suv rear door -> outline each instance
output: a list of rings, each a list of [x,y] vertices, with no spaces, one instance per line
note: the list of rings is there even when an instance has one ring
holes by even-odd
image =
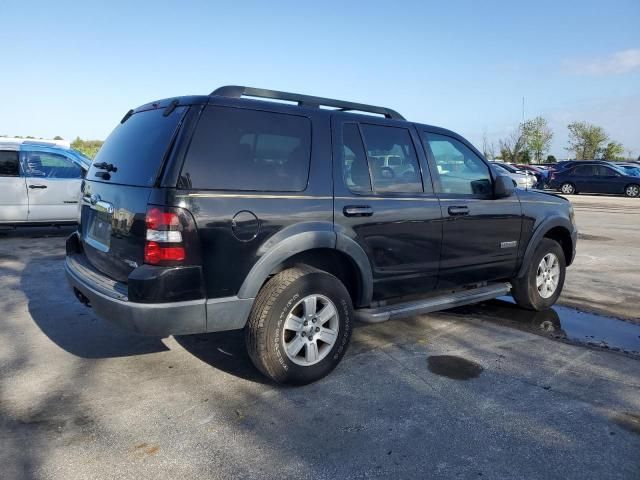
[[[438,288],[450,288],[478,282],[511,278],[516,268],[522,221],[520,202],[516,193],[506,198],[495,199],[493,193],[493,178],[489,166],[473,148],[460,139],[441,132],[418,128],[434,174],[434,186],[440,201],[443,219],[443,243]]]
[[[19,146],[0,147],[0,222],[23,222],[27,220],[28,210],[28,200],[25,179],[21,174],[21,170],[19,158]]]
[[[146,228],[145,220],[148,203],[163,204],[163,197],[150,198],[161,176],[164,164],[180,125],[189,110],[188,106],[172,106],[166,101],[139,108],[134,114],[129,113],[110,135],[96,156],[82,185],[81,207],[82,211],[79,232],[85,254],[92,265],[115,280],[125,282],[132,270],[143,263]]]
[[[332,115],[334,194],[334,220],[337,230],[345,232],[361,246],[370,260],[374,282],[374,300],[430,291],[436,286],[442,239],[442,227],[439,201],[434,194],[427,163],[418,144],[419,140],[412,126],[404,122],[336,113]],[[389,158],[400,159],[388,163]]]

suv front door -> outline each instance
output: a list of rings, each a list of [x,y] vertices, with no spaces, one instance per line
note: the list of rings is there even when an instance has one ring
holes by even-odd
[[[77,220],[77,205],[80,193],[80,186],[82,178],[82,169],[70,159],[61,154],[35,150],[22,151],[25,158],[26,172],[26,180],[29,198],[29,207],[28,222],[55,221],[68,222]]]
[[[493,178],[489,165],[468,145],[461,140],[435,131],[420,130],[423,144],[434,173],[434,185],[440,201],[443,219],[443,241],[438,288],[450,288],[480,282],[512,278],[516,268],[522,221],[520,202],[516,192],[509,197],[496,199],[493,194]]]
[[[374,300],[426,292],[436,287],[442,237],[442,227],[439,201],[434,194],[427,163],[421,150],[417,147],[419,140],[415,131],[402,122],[373,118],[354,120],[353,115],[334,114],[332,118],[334,174],[334,219],[336,231],[347,235],[357,242],[368,256],[374,280],[373,292]]]

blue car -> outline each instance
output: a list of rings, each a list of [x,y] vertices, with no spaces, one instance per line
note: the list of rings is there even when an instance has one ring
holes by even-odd
[[[549,181],[550,188],[558,190],[564,194],[589,193],[620,194],[624,194],[629,197],[640,197],[640,178],[622,170],[615,164],[608,162],[591,162],[581,161],[573,164],[561,171],[552,172]]]

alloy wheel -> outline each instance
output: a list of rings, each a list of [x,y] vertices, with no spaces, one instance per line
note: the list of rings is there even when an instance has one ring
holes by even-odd
[[[536,287],[541,297],[545,299],[550,298],[555,292],[558,286],[560,275],[560,266],[558,258],[554,253],[547,253],[542,259],[537,269],[536,280]]]
[[[312,294],[301,299],[290,311],[285,321],[283,332],[284,349],[288,358],[297,365],[310,366],[319,363],[329,354],[338,337],[339,325],[338,312],[333,302],[325,296],[317,294]]]

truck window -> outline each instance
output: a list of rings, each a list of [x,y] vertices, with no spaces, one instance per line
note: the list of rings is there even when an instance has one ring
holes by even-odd
[[[0,176],[5,177],[16,177],[20,175],[19,168],[19,156],[17,151],[6,150],[4,151],[0,151]]]
[[[435,161],[443,193],[466,195],[489,195],[492,191],[492,185],[489,167],[470,149],[461,142],[451,137],[432,133],[423,133],[423,139],[425,150],[430,151]]]
[[[180,181],[182,187],[196,189],[255,191],[303,191],[307,187],[311,150],[311,124],[308,118],[300,116],[227,107],[208,106],[203,113],[196,130],[183,166]]]

